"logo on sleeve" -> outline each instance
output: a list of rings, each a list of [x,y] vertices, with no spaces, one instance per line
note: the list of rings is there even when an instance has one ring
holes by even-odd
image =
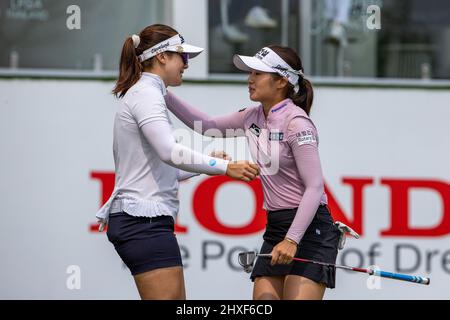
[[[259,137],[261,133],[261,129],[255,124],[254,123],[250,126],[249,130],[258,137]]]
[[[317,143],[317,139],[313,130],[311,129],[306,129],[308,130],[304,130],[296,134],[297,140],[297,142],[299,146],[307,144],[315,144]]]

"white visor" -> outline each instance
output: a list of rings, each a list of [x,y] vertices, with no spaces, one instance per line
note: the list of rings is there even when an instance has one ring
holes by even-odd
[[[294,70],[277,54],[272,50],[270,48],[264,47],[253,57],[248,56],[234,55],[233,60],[234,65],[239,69],[246,72],[257,71],[272,73],[277,73],[283,77],[286,77],[289,82],[296,87],[300,76],[303,77],[304,75],[302,71],[298,71]]]
[[[142,62],[151,58],[162,52],[168,51],[172,52],[185,53],[189,54],[189,58],[194,58],[205,49],[191,45],[185,43],[184,39],[181,35],[177,34],[177,35],[165,40],[146,50],[139,56],[139,60]]]

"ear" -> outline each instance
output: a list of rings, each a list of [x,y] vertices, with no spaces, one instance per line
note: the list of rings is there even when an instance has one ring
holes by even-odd
[[[278,83],[276,85],[277,89],[283,89],[287,87],[289,83],[289,82],[286,77],[281,77],[275,81]]]
[[[160,64],[165,65],[167,62],[167,56],[164,51],[163,53],[160,53],[155,56],[156,59]]]

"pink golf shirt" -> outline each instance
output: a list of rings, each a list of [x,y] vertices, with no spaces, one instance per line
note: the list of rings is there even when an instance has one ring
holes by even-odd
[[[282,101],[271,108],[266,119],[262,106],[252,107],[228,115],[213,118],[184,102],[169,92],[165,98],[169,110],[192,129],[199,129],[193,123],[201,120],[201,134],[217,137],[217,134],[205,132],[208,130],[217,129],[222,133],[222,137],[242,136],[234,130],[239,129],[245,133],[253,159],[260,166],[264,197],[264,207],[270,211],[298,208],[296,216],[286,236],[299,243],[315,215],[320,204],[327,204],[327,198],[324,189],[323,177],[318,150],[318,136],[316,127],[306,113],[289,99]]]

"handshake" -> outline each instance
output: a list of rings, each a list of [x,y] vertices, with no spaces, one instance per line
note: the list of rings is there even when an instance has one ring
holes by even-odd
[[[212,157],[218,158],[230,161],[227,166],[226,175],[234,179],[249,182],[255,179],[259,174],[259,167],[255,164],[245,160],[237,161],[231,161],[231,157],[223,151],[214,151],[209,154]]]

